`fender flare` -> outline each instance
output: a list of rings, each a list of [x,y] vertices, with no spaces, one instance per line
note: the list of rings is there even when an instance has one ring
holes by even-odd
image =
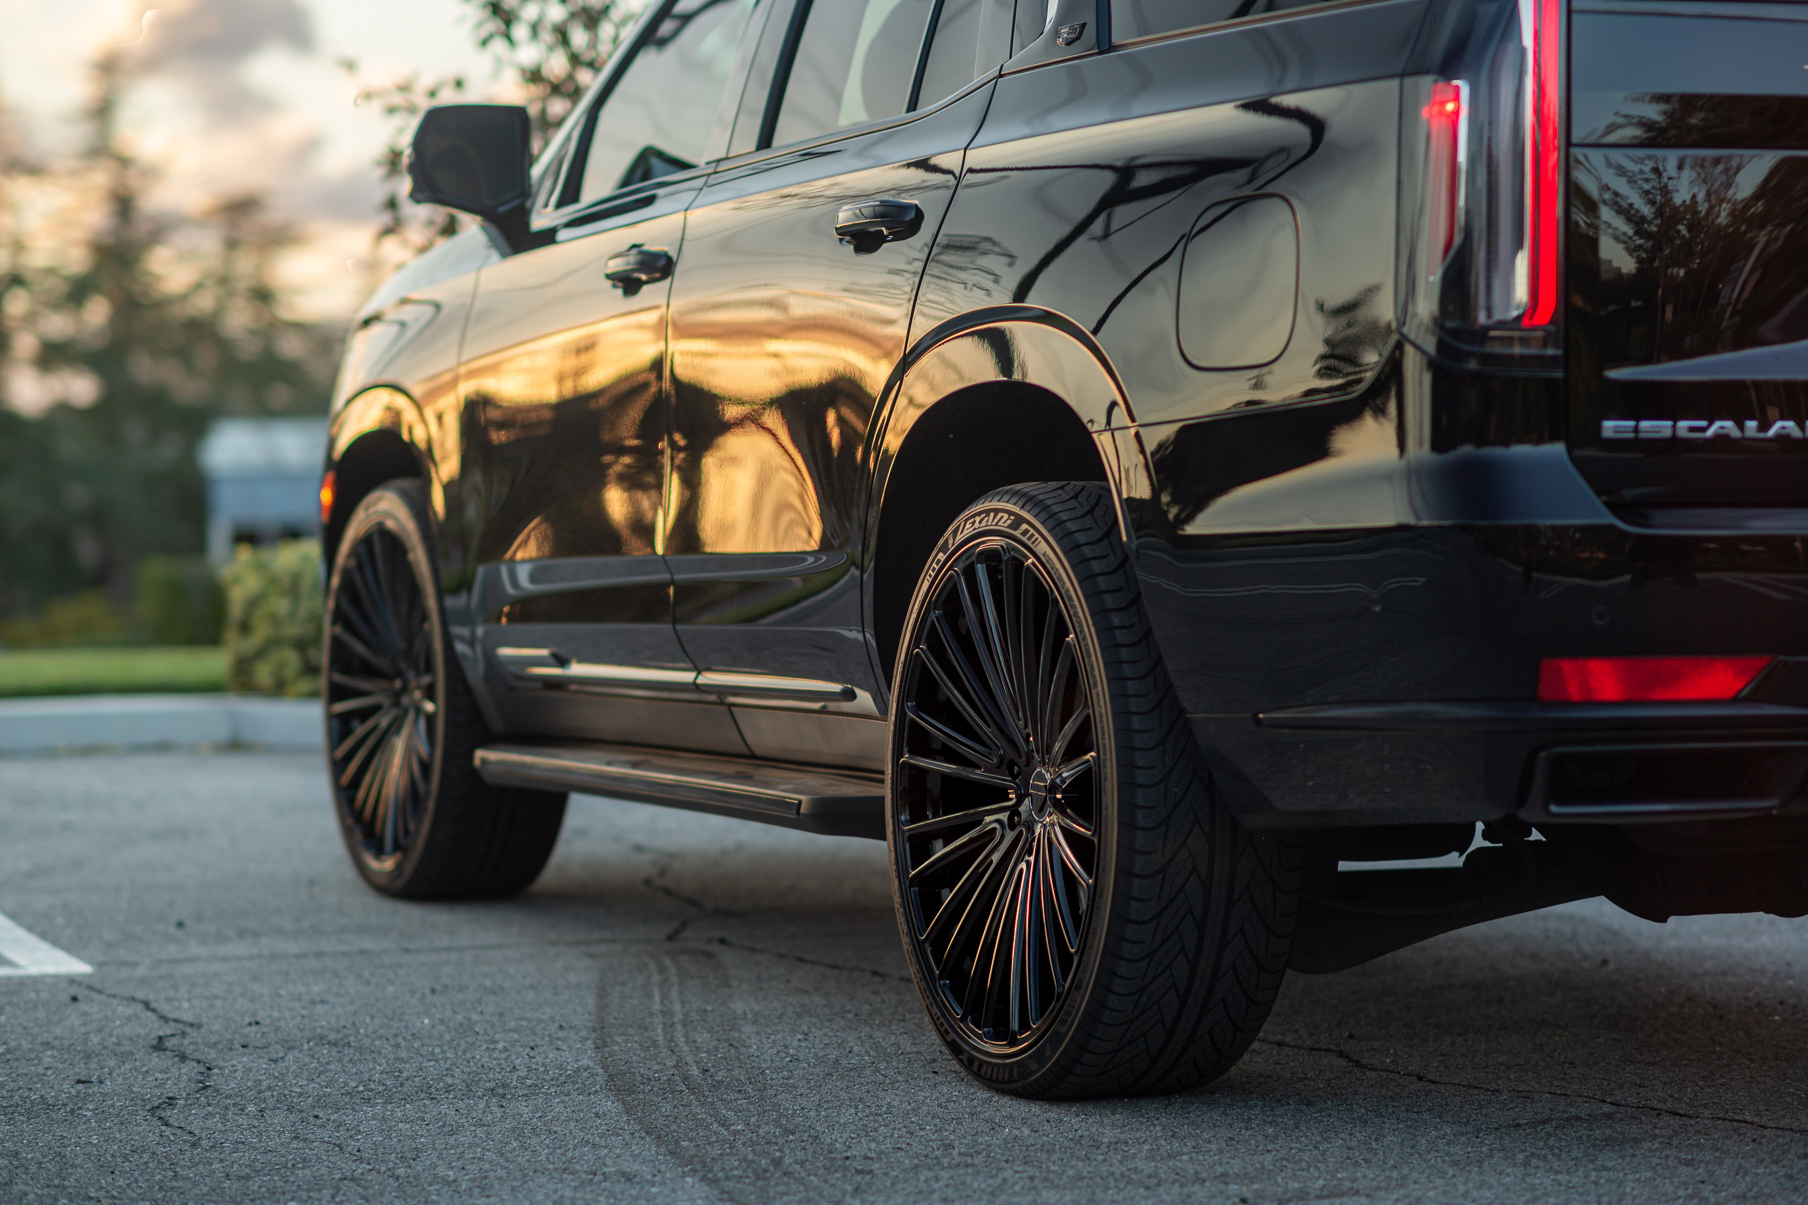
[[[420,476],[428,481],[434,513],[443,515],[444,485],[435,469],[429,425],[419,403],[404,390],[394,385],[382,384],[367,387],[348,399],[331,418],[323,471],[335,472],[345,456],[360,442],[376,435],[388,434],[402,441],[412,456]],[[333,534],[349,516],[348,498],[343,493],[336,499],[322,535],[331,543],[336,538]]]
[[[1065,315],[1041,307],[1014,305],[988,308],[941,323],[916,341],[887,383],[868,445],[867,495],[861,513],[862,613],[877,682],[886,683],[890,672],[879,644],[877,548],[892,469],[916,424],[943,402],[975,386],[1017,383],[1042,390],[1067,408],[1088,432],[1119,518],[1120,533],[1129,545],[1133,531],[1125,499],[1146,496],[1149,470],[1126,391],[1108,356],[1086,329]]]
[[[913,427],[939,402],[975,385],[1010,383],[1038,386],[1063,402],[1092,434],[1127,538],[1130,530],[1124,514],[1124,496],[1145,487],[1149,474],[1128,395],[1108,355],[1088,330],[1064,314],[1040,306],[1012,305],[989,308],[947,320],[928,331],[914,343],[888,381],[870,447],[869,495],[863,508],[861,546],[869,565],[891,470]]]
[[[328,467],[335,466],[355,442],[366,436],[382,430],[399,435],[421,460],[423,475],[430,475],[432,460],[428,423],[420,406],[406,391],[394,385],[379,384],[367,387],[347,400],[331,419],[327,460]]]

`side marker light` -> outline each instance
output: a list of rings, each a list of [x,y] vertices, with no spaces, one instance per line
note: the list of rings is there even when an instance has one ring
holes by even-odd
[[[330,522],[335,499],[336,475],[335,470],[328,470],[323,477],[319,492],[320,512],[320,520],[323,528],[327,526]]]
[[[1537,696],[1540,702],[1583,703],[1683,701],[1724,701],[1736,698],[1775,659],[1769,656],[1688,656],[1680,657],[1545,658],[1541,663]]]
[[[1433,261],[1427,268],[1440,270],[1453,248],[1462,223],[1467,152],[1467,83],[1459,80],[1433,83],[1430,92],[1430,103],[1422,110],[1427,126],[1427,185],[1429,240]]]

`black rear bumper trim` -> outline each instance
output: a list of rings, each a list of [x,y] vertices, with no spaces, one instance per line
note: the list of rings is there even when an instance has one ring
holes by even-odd
[[[1741,733],[1764,729],[1801,729],[1808,726],[1808,708],[1756,702],[1564,704],[1512,701],[1504,702],[1431,702],[1311,705],[1260,712],[1253,718],[1260,727],[1278,730],[1360,732],[1541,732],[1574,733],[1635,730],[1645,732],[1724,730]]]

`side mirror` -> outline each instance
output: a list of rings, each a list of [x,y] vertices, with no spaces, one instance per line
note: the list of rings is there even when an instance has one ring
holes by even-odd
[[[530,122],[526,109],[516,106],[482,105],[451,105],[432,108],[423,116],[413,138],[408,168],[411,181],[410,201],[435,204],[471,214],[502,227],[525,226],[523,209],[530,196]]]

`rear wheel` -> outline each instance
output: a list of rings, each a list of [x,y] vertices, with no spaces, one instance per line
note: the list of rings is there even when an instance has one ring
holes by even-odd
[[[1094,485],[1042,484],[998,490],[960,516],[931,557],[910,605],[894,677],[887,825],[897,909],[908,959],[931,1019],[956,1060],[984,1083],[1018,1095],[1052,1098],[1178,1091],[1227,1071],[1255,1039],[1285,972],[1300,870],[1298,843],[1243,829],[1218,800],[1158,658],[1107,491]]]
[[[383,486],[362,500],[348,521],[329,580],[323,655],[324,695],[331,781],[341,833],[355,866],[369,885],[387,894],[412,898],[470,898],[508,896],[525,889],[542,870],[557,840],[567,800],[560,794],[489,786],[475,772],[472,754],[490,735],[447,637],[426,531],[430,530],[422,483],[404,482]]]

